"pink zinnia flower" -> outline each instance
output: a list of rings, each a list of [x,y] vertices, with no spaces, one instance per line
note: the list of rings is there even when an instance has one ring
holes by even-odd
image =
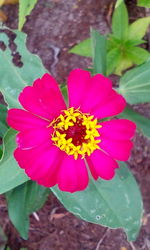
[[[116,160],[124,161],[128,160],[133,143],[129,140],[133,137],[136,127],[134,123],[125,119],[116,119],[98,122],[98,119],[114,116],[122,112],[126,105],[125,99],[114,90],[112,89],[112,85],[110,80],[99,73],[91,78],[90,72],[79,69],[75,69],[69,74],[68,85],[69,107],[67,107],[57,83],[51,75],[46,74],[40,79],[35,80],[32,86],[28,86],[24,88],[19,97],[19,101],[25,110],[19,109],[9,109],[8,114],[7,123],[14,129],[19,131],[16,138],[18,146],[13,155],[21,168],[25,169],[26,174],[33,180],[46,187],[51,187],[57,184],[61,191],[73,192],[83,190],[87,187],[89,179],[88,175],[87,166],[88,166],[94,179],[100,177],[106,180],[112,179],[118,166]]]

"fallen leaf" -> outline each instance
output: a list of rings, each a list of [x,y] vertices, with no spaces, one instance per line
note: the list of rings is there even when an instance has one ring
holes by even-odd
[[[7,20],[7,16],[5,14],[1,9],[0,12],[0,22],[5,22]]]
[[[50,216],[50,220],[56,219],[60,219],[68,215],[70,213],[68,212],[64,213],[59,213],[51,214]]]

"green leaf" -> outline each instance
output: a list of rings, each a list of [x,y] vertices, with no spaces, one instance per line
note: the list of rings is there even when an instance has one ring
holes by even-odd
[[[117,66],[115,72],[116,75],[122,75],[122,71],[123,71],[131,67],[132,65],[133,67],[133,63],[131,59],[124,55],[121,55],[121,57],[120,61]]]
[[[0,71],[1,78],[0,81],[0,90],[2,93],[5,99],[8,104],[9,108],[13,107],[17,108],[21,106],[20,105],[17,98],[20,93],[25,86],[30,85],[31,85],[34,80],[40,77],[45,73],[46,73],[46,69],[43,66],[41,61],[38,56],[31,54],[27,49],[25,44],[26,42],[26,34],[23,33],[18,31],[14,31],[14,34],[16,34],[16,37],[14,41],[17,47],[17,51],[21,56],[21,60],[23,63],[23,67],[16,67],[12,61],[12,57],[11,52],[8,46],[9,41],[8,36],[4,33],[0,33],[0,41],[5,43],[6,47],[8,48],[4,51],[0,51],[0,66],[1,64]]]
[[[121,47],[119,46],[122,45],[122,40],[119,39],[115,37],[111,34],[109,34],[107,40],[107,51],[109,51],[115,48]]]
[[[21,184],[27,181],[28,179],[24,172],[18,165],[13,156],[13,152],[15,149],[16,148],[15,141],[16,132],[15,131],[10,129],[7,133],[4,138],[4,148],[5,150],[1,160],[0,161],[0,194],[4,193]]]
[[[50,191],[48,188],[44,188],[43,186],[40,186],[34,182],[30,181],[26,182],[26,183],[19,186],[15,188],[11,191],[6,194],[7,201],[8,205],[8,210],[9,216],[12,222],[16,228],[19,232],[22,238],[26,239],[28,238],[29,222],[29,215],[42,207],[45,202]]]
[[[100,73],[104,75],[106,74],[106,40],[105,36],[100,35],[96,30],[91,30],[91,39],[92,47],[93,69],[93,73],[95,74]]]
[[[0,160],[3,154],[3,147],[1,143],[0,148]]]
[[[133,40],[127,40],[125,43],[125,47],[127,48],[131,46],[136,46],[141,44],[146,43],[146,41],[141,39],[136,39],[138,40],[135,39]]]
[[[128,48],[127,52],[126,52],[128,56],[128,58],[130,58],[131,59],[133,63],[138,65],[143,63],[147,61],[150,57],[150,53],[146,50],[142,48],[138,47],[135,47],[131,46],[130,49]]]
[[[127,107],[125,110],[125,111],[118,115],[119,118],[123,118],[131,120],[136,123],[137,127],[139,131],[139,132],[143,133],[143,135],[150,138],[150,119],[146,117],[145,117],[136,111],[135,111],[131,108]]]
[[[119,5],[115,10],[113,14],[112,21],[112,32],[115,37],[121,40],[126,40],[128,36],[128,14],[126,6],[123,1]]]
[[[19,22],[18,29],[21,30],[26,20],[26,16],[29,15],[37,2],[37,0],[19,0]]]
[[[91,43],[91,39],[89,38],[81,42],[75,46],[70,50],[68,51],[71,53],[72,53],[83,56],[88,57],[92,57],[92,52]]]
[[[109,75],[115,71],[115,69],[119,63],[120,59],[121,59],[121,55],[120,50],[119,48],[115,48],[111,50],[107,53],[107,75]]]
[[[124,2],[124,0],[117,0],[115,7],[115,8],[120,7],[118,6]]]
[[[7,130],[8,130],[8,126],[6,122],[7,108],[5,105],[1,104],[0,105],[0,137],[3,137]]]
[[[150,0],[138,0],[138,6],[145,7],[146,8],[150,8]]]
[[[25,187],[25,185],[27,186],[26,191],[26,211],[28,215],[34,212],[39,210],[42,207],[51,191],[50,190],[49,188],[45,188],[44,186],[39,185],[35,182],[31,181],[26,182],[28,183],[23,184]]]
[[[61,192],[57,187],[51,188],[54,193],[66,208],[68,210],[80,218],[90,222],[106,226],[113,228],[124,228],[128,236],[128,239],[131,241],[135,240],[140,229],[142,212],[143,212],[141,196],[136,182],[132,175],[128,169],[125,163],[120,163],[120,169],[118,169],[115,177],[111,181],[107,181],[100,179],[95,182],[92,178],[87,189],[84,191],[77,192],[72,194],[65,192]]]
[[[148,102],[150,101],[150,61],[149,61],[144,64],[133,69],[124,74],[124,75],[120,80],[120,85],[118,89],[117,90],[119,93],[123,95],[129,104],[134,104]]]
[[[68,103],[68,90],[67,85],[62,85],[61,87],[61,91],[66,103],[67,105]]]
[[[143,38],[145,34],[150,23],[150,17],[143,17],[145,18],[140,18],[134,22],[129,26],[129,40],[136,40],[134,39],[138,40]]]

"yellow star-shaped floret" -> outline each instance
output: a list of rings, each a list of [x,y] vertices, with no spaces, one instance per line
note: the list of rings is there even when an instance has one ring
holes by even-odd
[[[69,155],[73,155],[76,161],[76,159],[77,159],[79,154],[82,154],[81,148],[80,144],[79,146],[74,146],[74,144],[71,150],[70,149]]]
[[[57,124],[57,127],[60,128],[64,128],[66,130],[71,126],[75,125],[74,124],[73,122],[69,122],[71,121],[67,118],[66,118],[62,115],[59,116],[59,117],[61,121]]]

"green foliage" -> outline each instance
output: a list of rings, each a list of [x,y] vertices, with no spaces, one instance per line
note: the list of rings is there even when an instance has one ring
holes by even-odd
[[[150,23],[150,17],[141,18],[129,25],[128,20],[128,15],[126,6],[123,0],[118,0],[113,14],[112,21],[112,33],[108,34],[107,43],[107,63],[106,61],[107,67],[107,75],[114,73],[118,75],[121,75],[123,71],[129,68],[135,64],[138,65],[143,63],[147,61],[150,57],[150,53],[143,48],[137,47],[139,45],[146,42],[145,40],[142,40],[145,34]],[[83,56],[92,57],[91,39],[86,39],[71,49],[70,52]],[[100,42],[102,42],[102,37]],[[103,48],[103,43],[102,46]]]
[[[61,91],[66,103],[67,105],[68,103],[68,90],[66,85],[62,85],[61,87]]]
[[[131,70],[126,73],[125,73],[123,77],[121,77],[120,82],[119,88],[117,90],[119,93],[123,95],[129,104],[135,104],[139,103],[150,102],[150,61],[149,61],[144,64]]]
[[[138,6],[149,8],[150,8],[150,0],[137,0],[138,4]]]
[[[51,188],[51,189],[57,197],[69,211],[83,219],[90,222],[94,223],[99,224],[113,228],[117,228],[119,227],[124,228],[128,236],[128,239],[131,241],[135,240],[139,230],[141,222],[140,222],[143,210],[142,209],[142,205],[141,196],[137,185],[133,177],[127,168],[125,163],[120,163],[120,169],[118,169],[115,177],[112,181],[107,181],[100,179],[95,182],[92,178],[88,187],[85,191],[73,193],[61,192],[57,187]]]
[[[83,56],[88,57],[92,57],[92,52],[91,43],[91,39],[89,38],[85,40],[84,40],[75,46],[70,50],[68,51],[71,53],[72,53]]]
[[[111,49],[113,50],[108,51],[107,56],[107,75],[109,75],[113,72],[114,72],[117,66],[121,59],[121,56],[120,49],[116,47],[116,48]]]
[[[3,137],[6,132],[8,128],[8,126],[6,122],[7,108],[5,105],[1,104],[0,105],[0,137]]]
[[[149,52],[144,49],[139,47],[134,47],[132,46],[128,48],[127,47],[126,52],[127,56],[131,59],[133,63],[139,65],[143,63],[149,59],[150,57],[150,56]]]
[[[39,185],[32,181],[29,181],[15,188],[6,194],[7,201],[8,205],[8,210],[9,216],[12,222],[20,234],[23,239],[27,239],[28,237],[29,223],[29,215],[34,212],[38,210],[42,207],[45,202],[50,191],[49,189]]]
[[[10,129],[4,137],[4,145],[3,143],[4,148],[4,152],[0,161],[0,194],[4,193],[21,184],[27,181],[28,179],[24,172],[18,165],[13,156],[13,151],[14,151],[16,147],[15,140],[16,133],[15,131]]]
[[[119,7],[119,5],[124,1],[122,0],[117,0],[116,3],[115,8]]]
[[[150,17],[143,17],[145,18],[140,18],[134,22],[129,26],[129,40],[136,40],[134,39],[138,40],[143,38],[145,34],[150,23]]]
[[[0,148],[0,160],[3,154],[3,147],[1,143]]]
[[[100,34],[95,30],[91,30],[91,38],[85,40],[81,42],[70,50],[69,52],[83,56],[90,57],[94,58],[93,59],[93,68],[94,68],[93,72],[94,74],[99,73],[106,74],[106,37]]]
[[[128,16],[126,7],[124,3],[124,1],[122,1],[115,10],[113,15],[112,22],[112,33],[108,38],[108,48],[107,46],[108,51],[107,58],[108,62],[107,67],[107,74],[113,73],[114,71],[117,75],[121,75],[123,71],[132,66],[135,64],[139,65],[140,64],[144,63],[146,61],[150,58],[150,53],[144,49],[135,46],[140,45],[142,43],[143,43],[142,37],[143,38],[150,23],[150,17],[141,18],[134,22],[130,25],[128,23]],[[119,53],[112,58],[112,53],[114,56],[114,49],[120,50],[118,51],[121,53]],[[112,66],[110,62],[111,62],[111,57],[113,60],[113,68]],[[120,54],[120,59],[119,57]]]
[[[128,20],[128,14],[127,9],[123,1],[119,4],[119,5],[115,10],[113,14],[112,21],[112,32],[115,38],[117,38],[121,40],[122,41],[126,40],[128,36],[128,27],[129,29]]]
[[[145,117],[132,109],[132,108],[127,107],[125,110],[125,111],[118,115],[119,118],[122,118],[131,120],[136,123],[138,131],[142,133],[143,133],[143,135],[149,138],[150,138],[150,119]]]
[[[105,37],[101,35],[95,30],[91,30],[91,35],[92,49],[93,67],[93,73],[95,74],[100,73],[104,75],[106,74],[106,41]]]
[[[19,20],[18,29],[21,30],[26,20],[26,16],[29,15],[37,2],[37,0],[19,0]]]
[[[26,42],[26,35],[23,33],[19,31],[14,31],[14,34],[16,34],[16,37],[14,41],[17,47],[17,51],[21,56],[21,61],[23,62],[23,66],[21,67],[17,67],[12,61],[12,57],[11,52],[8,46],[9,42],[9,40],[8,36],[4,33],[0,33],[1,34],[0,39],[1,42],[4,42],[7,47],[5,51],[0,51],[0,66],[1,64],[0,71],[1,78],[0,81],[0,90],[2,93],[9,107],[9,108],[16,107],[16,108],[21,106],[20,105],[17,99],[18,96],[22,90],[26,85],[30,85],[36,79],[46,73],[46,69],[43,66],[41,61],[38,56],[31,54],[27,49],[25,44]]]

